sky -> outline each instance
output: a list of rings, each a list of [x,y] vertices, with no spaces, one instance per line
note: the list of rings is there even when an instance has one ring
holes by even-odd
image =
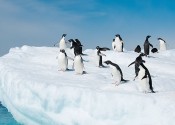
[[[8,53],[9,49],[13,47],[20,47],[24,45],[35,46],[46,46],[51,47],[60,40],[63,33],[67,33],[66,40],[78,38],[82,43],[84,45],[84,49],[94,49],[98,45],[102,47],[107,47],[111,48],[112,41],[116,34],[120,34],[124,42],[124,48],[129,51],[134,49],[139,44],[143,49],[143,44],[147,35],[151,35],[150,42],[153,46],[158,48],[159,43],[157,38],[160,37],[166,40],[169,49],[175,49],[174,41],[175,43],[175,28],[174,24],[175,20],[175,0],[24,0],[0,0],[0,56]]]

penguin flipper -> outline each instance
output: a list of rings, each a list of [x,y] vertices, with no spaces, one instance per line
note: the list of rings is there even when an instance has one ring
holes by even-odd
[[[133,62],[132,63],[128,65],[128,67],[135,63],[135,61]]]
[[[143,78],[140,80],[144,80],[142,79],[147,78],[147,77],[146,73],[144,77],[143,75]]]

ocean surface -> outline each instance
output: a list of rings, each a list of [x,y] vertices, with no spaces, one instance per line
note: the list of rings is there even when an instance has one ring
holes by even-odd
[[[11,114],[11,113],[8,112],[7,108],[5,108],[0,102],[0,125],[19,125],[21,124],[17,123]]]

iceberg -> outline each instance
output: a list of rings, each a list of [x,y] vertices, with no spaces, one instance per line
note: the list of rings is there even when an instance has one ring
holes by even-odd
[[[115,87],[109,68],[100,68],[95,66],[95,50],[91,49],[88,49],[84,51],[88,56],[83,56],[85,68],[86,74],[77,76],[73,70],[63,72],[59,71],[59,67],[57,57],[59,52],[59,48],[53,47],[40,47],[26,46],[11,48],[8,54],[0,57],[0,102],[10,111],[13,116],[19,123],[27,125],[171,125],[175,124],[175,64],[175,51],[174,49],[152,54],[150,58],[144,57],[145,63],[151,74],[153,83],[153,86],[156,93],[142,93],[137,90],[137,79],[133,81],[135,75],[134,70],[134,66],[126,67],[139,55],[131,51],[126,51],[123,53],[117,53],[113,51],[104,52],[107,56],[102,59],[105,60],[110,60],[118,64],[122,69],[124,77],[130,81]],[[66,49],[67,55],[73,58],[73,53],[71,49]],[[73,60],[69,60],[68,66],[71,70],[73,64]]]

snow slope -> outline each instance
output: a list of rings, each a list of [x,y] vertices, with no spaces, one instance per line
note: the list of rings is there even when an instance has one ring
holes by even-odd
[[[85,68],[87,74],[81,75],[77,75],[72,70],[64,72],[58,70],[58,62],[57,57],[59,52],[59,48],[47,47],[36,47],[24,46],[20,48],[12,48],[7,55],[0,58],[0,100],[5,107],[10,111],[16,120],[20,123],[28,125],[171,125],[175,124],[175,50],[170,50],[151,55],[152,58],[144,58],[146,61],[146,65],[152,76],[153,86],[156,93],[142,93],[138,91],[137,86],[138,81],[132,81],[135,75],[134,70],[134,66],[126,67],[139,55],[131,51],[126,51],[123,53],[117,53],[112,51],[104,52],[107,55],[104,60],[108,59],[116,63],[121,67],[125,79],[129,79],[130,82],[116,86],[113,84],[113,80],[110,73],[110,68],[99,68],[95,66],[95,50],[90,49],[83,51],[89,56],[83,56]],[[73,57],[73,52],[68,49],[66,51],[68,56]],[[69,68],[71,69],[73,62],[69,59]]]

